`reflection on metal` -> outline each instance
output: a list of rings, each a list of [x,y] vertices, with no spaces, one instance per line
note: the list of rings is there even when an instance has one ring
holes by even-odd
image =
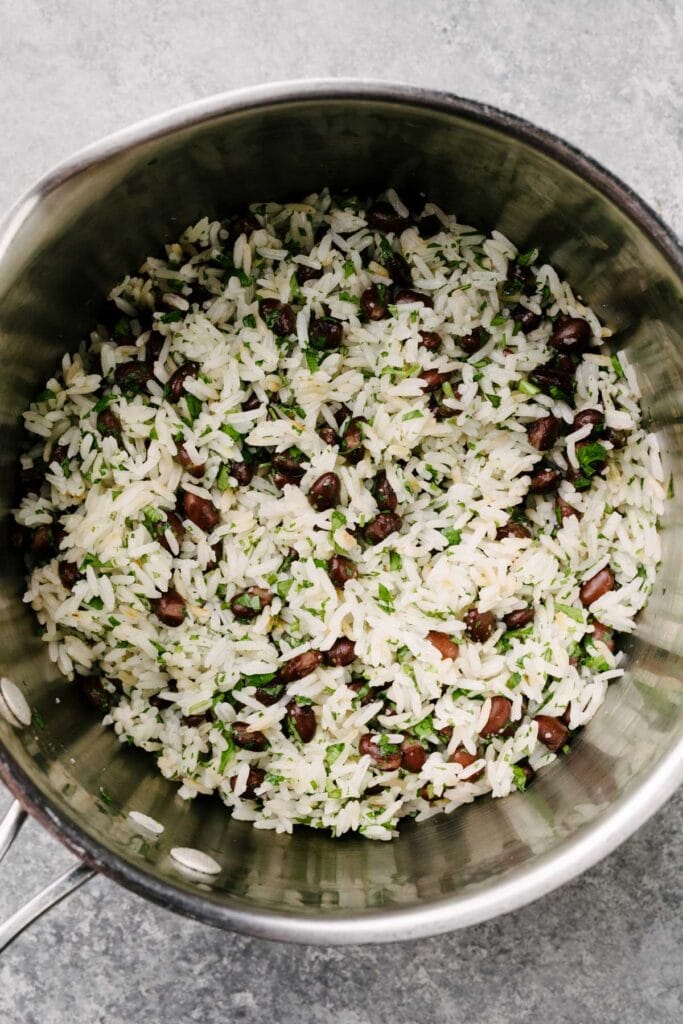
[[[26,818],[26,812],[18,800],[14,800],[0,823],[0,863],[9,850],[20,830]]]
[[[406,196],[421,191],[475,226],[499,228],[524,250],[537,245],[613,329],[615,346],[626,345],[641,382],[646,407],[661,437],[675,492],[665,523],[663,564],[659,584],[629,650],[626,678],[609,690],[604,707],[573,744],[571,754],[542,773],[527,792],[502,801],[485,800],[417,826],[408,822],[392,843],[373,843],[354,836],[335,841],[314,830],[279,836],[232,819],[218,801],[182,801],[144,753],[120,745],[49,663],[29,611],[21,602],[21,566],[4,533],[0,577],[0,673],[18,681],[37,717],[19,732],[0,719],[0,771],[31,812],[81,856],[149,898],[214,924],[272,938],[325,943],[400,940],[457,928],[512,909],[559,885],[602,857],[657,809],[683,777],[683,321],[682,254],[666,228],[627,188],[567,145],[513,117],[472,102],[401,86],[330,82],[266,87],[221,97],[172,113],[99,144],[40,182],[12,213],[0,235],[0,426],[0,528],[6,530],[4,514],[13,504],[20,413],[67,348],[73,349],[97,319],[111,285],[202,214],[225,216],[249,201],[299,197],[324,184],[368,195],[391,184]],[[169,856],[172,847],[193,847],[213,856],[224,870],[210,887],[180,875]],[[164,823],[162,836],[144,835],[126,814],[132,808]],[[78,871],[59,887],[79,883]]]

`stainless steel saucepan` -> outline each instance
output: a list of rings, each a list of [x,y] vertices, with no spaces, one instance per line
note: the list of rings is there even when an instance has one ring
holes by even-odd
[[[80,864],[0,929],[0,947],[26,922],[96,870],[162,905],[218,926],[271,938],[314,943],[349,943],[403,939],[464,927],[518,907],[570,879],[608,853],[658,808],[683,778],[683,467],[683,257],[673,237],[650,209],[623,184],[567,144],[506,113],[451,96],[384,84],[321,82],[262,87],[211,99],[153,119],[93,146],[42,179],[14,208],[0,233],[0,485],[4,556],[0,570],[0,674],[18,683],[33,712],[32,725],[0,723],[0,774],[17,799],[0,830],[0,857],[28,810],[79,856]],[[613,330],[638,370],[648,414],[660,432],[674,492],[664,526],[664,556],[658,587],[628,649],[628,675],[610,689],[604,706],[565,756],[541,774],[528,792],[500,801],[486,800],[420,825],[408,824],[390,844],[349,837],[336,841],[312,830],[281,837],[232,819],[219,801],[183,802],[142,752],[122,747],[48,662],[31,613],[21,602],[22,564],[10,543],[7,510],[12,506],[21,412],[67,348],[73,349],[97,319],[110,286],[200,215],[224,216],[252,201],[300,197],[326,184],[370,195],[390,185],[405,193],[420,190],[473,225],[499,228],[524,250],[538,245]],[[209,853],[223,868],[217,877],[190,876],[169,856],[172,847],[193,847]],[[156,840],[127,817],[132,809],[150,815],[166,827]]]

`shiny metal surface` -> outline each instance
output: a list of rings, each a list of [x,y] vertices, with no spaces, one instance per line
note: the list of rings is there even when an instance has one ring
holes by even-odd
[[[0,671],[19,683],[46,726],[15,729],[0,719],[0,772],[17,797],[87,862],[148,897],[213,924],[274,938],[323,943],[386,941],[455,929],[513,909],[569,879],[606,854],[650,815],[683,779],[683,582],[681,578],[683,371],[683,258],[669,232],[628,189],[567,145],[506,114],[455,98],[395,86],[324,82],[266,87],[214,99],[153,120],[94,146],[41,181],[15,208],[0,235],[0,422],[4,434],[0,465],[4,560],[0,573]],[[407,825],[393,843],[373,843],[352,836],[336,842],[315,831],[279,837],[230,819],[222,805],[204,799],[185,804],[143,753],[120,746],[49,666],[30,614],[20,603],[21,567],[7,540],[6,513],[13,499],[13,468],[20,439],[18,416],[65,349],[77,346],[113,282],[201,214],[224,215],[250,201],[299,196],[324,184],[368,194],[392,183],[399,191],[420,190],[470,223],[504,231],[523,249],[537,244],[601,315],[638,369],[648,412],[660,433],[676,491],[665,522],[663,565],[656,592],[629,647],[627,678],[611,688],[604,706],[563,759],[542,774],[526,794],[476,804],[419,826]],[[169,856],[173,846],[197,846],[224,866],[217,879],[190,879]],[[145,838],[125,813],[131,809],[148,814],[166,825],[160,839]]]
[[[0,952],[8,946],[24,929],[94,875],[94,870],[84,863],[77,862],[76,864],[40,891],[6,920],[0,924]],[[15,799],[0,823],[0,863],[9,850],[17,836],[27,816],[20,801]]]

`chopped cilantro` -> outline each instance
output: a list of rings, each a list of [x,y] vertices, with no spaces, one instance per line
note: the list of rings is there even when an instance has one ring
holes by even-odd
[[[557,602],[555,605],[556,610],[563,613],[575,621],[583,624],[585,621],[583,612],[579,609],[572,606],[565,605]]]
[[[165,324],[169,323],[178,322],[183,319],[183,313],[179,310],[173,310],[163,314],[160,318],[160,321]]]
[[[430,715],[423,719],[411,728],[411,731],[419,741],[432,740],[435,738],[435,731],[433,721],[433,717]]]
[[[107,408],[110,404],[116,400],[117,396],[110,393],[106,393],[95,403],[91,412],[98,413]]]
[[[449,547],[456,546],[461,543],[461,530],[452,528],[448,528],[443,531],[443,535],[447,542]]]
[[[340,742],[335,744],[329,745],[326,749],[324,757],[324,761],[326,768],[330,768],[337,760],[345,748],[345,744]]]
[[[355,266],[352,260],[346,260],[343,265],[344,277],[347,278],[351,276],[355,273]]]
[[[518,765],[512,765],[513,779],[513,783],[517,790],[521,792],[525,791],[528,781],[526,771]]]
[[[403,415],[402,417],[402,421],[407,421],[423,417],[424,415],[423,411],[419,409],[416,409],[412,411]]]
[[[223,463],[221,466],[215,482],[217,489],[222,492],[226,491],[230,485],[230,470],[227,464]]]
[[[616,353],[611,356],[611,363],[615,373],[619,379],[625,379],[625,374],[623,368],[620,361],[619,355],[620,354]]]
[[[391,593],[385,585],[379,583],[378,590],[378,595],[377,602],[384,611],[391,614],[394,610],[394,605]]]
[[[607,459],[608,453],[604,446],[597,442],[592,442],[581,447],[577,447],[576,454],[584,477],[590,478],[603,467]]]
[[[220,431],[229,436],[233,440],[239,443],[242,439],[242,435],[240,433],[235,427],[228,423],[221,424]]]
[[[243,325],[249,328],[255,329],[257,325],[255,316],[252,314],[247,314],[243,319]]]
[[[389,567],[391,571],[399,571],[402,567],[402,560],[400,554],[393,550],[389,552]]]
[[[516,261],[520,266],[530,266],[538,257],[538,249],[534,248],[522,254],[519,254]]]
[[[195,396],[187,392],[184,397],[186,404],[191,425],[194,422],[201,412],[203,404],[201,400]]]

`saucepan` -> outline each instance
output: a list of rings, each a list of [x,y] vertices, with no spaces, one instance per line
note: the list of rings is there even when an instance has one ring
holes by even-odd
[[[3,558],[0,568],[0,675],[12,683],[3,692],[10,714],[0,719],[0,774],[16,799],[1,828],[0,855],[8,846],[28,811],[77,854],[78,864],[0,928],[0,946],[38,913],[97,871],[158,903],[213,925],[274,939],[333,944],[406,939],[460,928],[519,907],[567,881],[607,854],[660,806],[683,778],[683,286],[683,256],[670,232],[641,200],[610,174],[564,142],[508,114],[468,100],[404,86],[350,82],[309,82],[261,87],[218,97],[157,117],[87,149],[43,178],[15,205],[0,234],[0,490]],[[523,251],[536,245],[596,310],[637,369],[648,417],[659,434],[672,487],[663,529],[664,556],[656,589],[627,648],[626,677],[610,689],[603,707],[564,756],[540,774],[528,791],[503,800],[484,800],[424,823],[404,825],[398,838],[385,844],[351,836],[338,840],[309,829],[280,836],[231,818],[223,804],[204,798],[184,802],[146,754],[121,745],[48,661],[35,621],[21,599],[23,566],[11,544],[9,512],[15,499],[16,462],[21,442],[20,414],[65,351],[74,349],[97,320],[111,285],[201,216],[223,217],[253,201],[301,197],[325,185],[369,196],[391,185],[403,194],[423,193],[470,224],[505,232]],[[187,871],[169,852],[178,846],[204,851],[222,866],[214,877]],[[159,835],[140,826],[140,813],[164,825]]]

